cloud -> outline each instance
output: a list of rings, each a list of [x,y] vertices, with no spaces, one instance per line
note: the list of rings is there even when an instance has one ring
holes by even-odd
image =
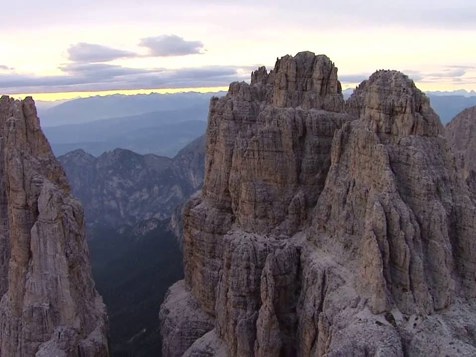
[[[443,67],[440,71],[427,73],[424,74],[424,77],[428,78],[441,79],[451,79],[456,80],[454,79],[460,78],[460,79],[466,75],[470,72],[474,71],[476,68],[472,66],[467,66],[456,65],[452,66],[447,66]]]
[[[5,65],[1,65],[0,63],[0,71],[11,71],[15,69],[13,68]]]
[[[461,65],[452,65],[448,66],[444,66],[435,71],[430,72],[406,69],[402,70],[402,72],[415,82],[430,82],[435,83],[448,82],[448,80],[455,82],[466,83],[469,79],[468,74],[472,71],[476,70],[476,67]],[[371,74],[367,73],[361,73],[357,74],[347,74],[339,75],[339,80],[344,84],[351,84],[360,83],[369,78]]]
[[[202,54],[203,49],[204,45],[201,41],[187,41],[180,37],[176,35],[161,35],[161,36],[145,38],[141,40],[140,45],[149,49],[151,56],[165,57],[176,56],[181,56],[195,54]]]
[[[425,76],[423,72],[415,70],[405,69],[401,71],[401,72],[408,76],[411,80],[416,81],[421,81]]]
[[[139,45],[148,49],[148,54],[144,55],[129,51],[122,50],[102,45],[82,42],[70,46],[68,50],[68,56],[69,60],[78,63],[100,63],[109,62],[117,59],[139,57],[160,57],[181,56],[193,54],[201,54],[204,46],[201,41],[187,41],[176,35],[160,35],[160,36],[144,38],[141,40]]]
[[[125,67],[117,65],[98,63],[89,64],[71,63],[60,67],[66,73],[60,76],[42,76],[44,77],[0,73],[0,92],[9,94],[84,91],[119,90],[136,89],[184,88],[226,86],[232,81],[248,79],[249,73],[244,76],[242,67],[232,66],[210,66],[194,68],[185,68],[172,70],[161,68],[145,69]]]
[[[78,43],[69,47],[68,51],[69,59],[75,62],[91,63],[104,62],[108,62],[116,59],[130,57],[136,57],[137,54],[127,51],[116,49],[102,45],[86,43]]]
[[[150,69],[132,68],[109,64],[99,63],[69,63],[59,67],[62,71],[78,78],[85,78],[98,81],[105,79],[109,79],[121,76],[135,75],[137,74],[154,73],[162,70],[159,69]]]
[[[445,65],[435,69],[425,71],[425,70],[416,71],[408,70],[402,71],[406,74],[410,76],[410,78],[417,82],[430,84],[445,83],[454,83],[460,85],[469,85],[474,84],[474,80],[472,76],[476,71],[476,66],[460,65]]]

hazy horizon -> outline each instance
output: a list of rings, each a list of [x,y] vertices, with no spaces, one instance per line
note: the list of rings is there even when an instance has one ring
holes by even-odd
[[[43,94],[58,98],[64,93],[74,93],[134,90],[166,90],[186,88],[223,87],[236,80],[249,80],[250,72],[262,65],[272,69],[276,58],[306,50],[329,56],[339,69],[339,76],[344,88],[355,86],[379,68],[401,70],[415,81],[420,89],[427,91],[464,89],[468,91],[476,90],[476,60],[472,53],[476,29],[476,6],[463,0],[413,2],[402,0],[386,3],[373,1],[347,0],[338,3],[304,0],[297,5],[282,1],[240,2],[207,0],[199,2],[179,0],[173,2],[145,0],[138,2],[104,0],[100,2],[89,0],[78,3],[66,3],[55,0],[46,0],[40,3],[30,3],[19,12],[16,3],[8,2],[3,5],[1,26],[2,35],[0,66],[0,92],[4,94]]]

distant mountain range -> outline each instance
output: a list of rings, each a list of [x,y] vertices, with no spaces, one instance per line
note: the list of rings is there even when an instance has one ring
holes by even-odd
[[[104,153],[97,158],[80,149],[58,157],[65,170],[75,196],[82,202],[89,228],[97,226],[117,229],[126,226],[131,227],[145,220],[153,220],[152,225],[155,221],[169,219],[175,211],[176,207],[184,203],[192,193],[199,189],[203,181],[204,167],[205,137],[201,136],[184,148],[172,159],[151,154],[141,155],[131,151],[119,148]]]
[[[476,96],[451,95],[437,94],[429,94],[430,102],[431,106],[437,113],[440,117],[441,122],[445,124],[449,123],[454,117],[465,109],[476,105]]]
[[[188,92],[184,93],[164,94],[153,93],[146,95],[122,95],[96,96],[71,100],[49,108],[41,107],[39,113],[43,129],[47,127],[91,122],[104,119],[135,116],[146,113],[157,112],[164,112],[204,106],[208,108],[209,101],[212,96],[220,96],[224,94],[223,92],[209,93]]]
[[[94,97],[74,100],[60,104],[54,107],[40,111],[42,126],[55,154],[58,156],[77,149],[81,149],[90,154],[98,156],[105,152],[120,148],[127,149],[140,154],[151,153],[169,157],[173,157],[182,148],[205,132],[209,100],[214,95],[218,95],[222,93],[191,93],[138,95],[134,96],[117,95],[101,97]]]
[[[56,156],[78,149],[81,149],[96,156],[119,147],[142,154],[151,153],[172,158],[185,145],[205,133],[209,101],[212,96],[223,96],[224,92],[210,93],[190,93],[137,95],[133,96],[117,95],[71,100],[52,107],[39,110],[42,126]],[[476,96],[459,92],[436,92],[428,93],[432,106],[439,115],[444,124],[448,123],[457,113],[476,104]],[[344,90],[344,96],[348,97],[353,90]]]
[[[208,104],[204,103],[200,106],[180,108],[173,110],[151,112],[132,116],[99,120],[87,123],[66,125],[44,128],[45,134],[48,138],[56,155],[61,155],[76,149],[82,149],[91,154],[98,156],[105,152],[119,147],[131,150],[141,154],[152,153],[165,156],[172,157],[183,147],[199,136],[203,135],[206,127],[207,109]]]

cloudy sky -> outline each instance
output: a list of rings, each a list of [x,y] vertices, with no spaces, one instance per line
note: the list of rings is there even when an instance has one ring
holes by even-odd
[[[3,2],[0,14],[0,93],[10,94],[49,93],[138,89],[222,87],[234,80],[248,80],[250,71],[261,64],[272,68],[277,57],[305,50],[326,54],[337,64],[343,87],[352,87],[378,69],[396,69],[406,72],[423,90],[450,90],[457,89],[476,90],[476,2],[468,0],[419,0],[395,0],[389,3],[378,0],[307,1],[193,0],[162,1],[158,0],[82,0],[71,2],[60,0],[19,0]]]

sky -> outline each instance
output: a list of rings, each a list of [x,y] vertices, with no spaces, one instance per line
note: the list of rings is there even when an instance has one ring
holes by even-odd
[[[472,0],[395,0],[391,2],[372,0],[311,1],[191,0],[79,0],[71,3],[61,0],[18,0],[3,2],[0,14],[0,94],[19,95],[34,94],[38,99],[51,100],[77,96],[81,91],[89,95],[97,92],[110,93],[125,91],[129,93],[188,89],[202,91],[224,89],[234,80],[249,80],[251,71],[263,65],[272,70],[276,58],[306,50],[329,56],[339,69],[338,74],[344,88],[352,88],[378,69],[395,69],[407,73],[422,90],[476,90],[476,3]]]

